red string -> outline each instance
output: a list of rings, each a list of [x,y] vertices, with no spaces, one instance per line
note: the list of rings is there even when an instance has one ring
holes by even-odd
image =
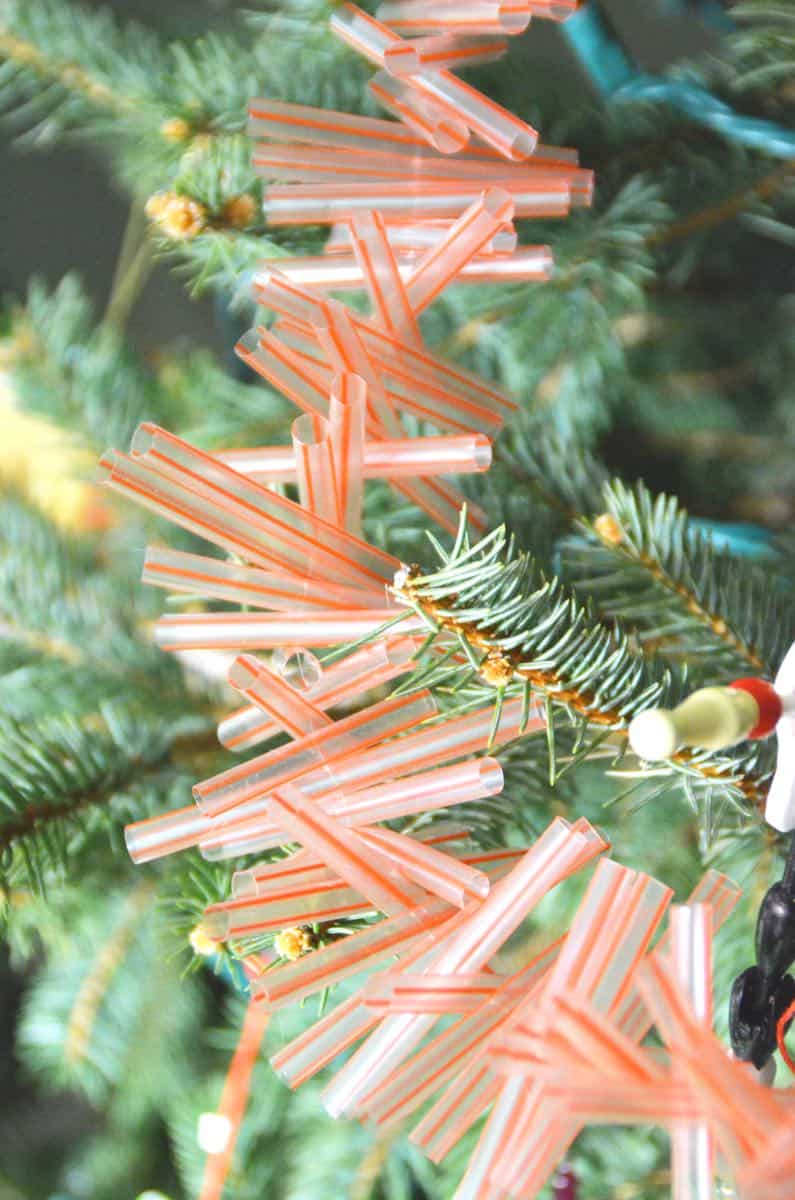
[[[786,1028],[787,1024],[795,1015],[795,1000],[793,1000],[780,1017],[777,1023],[776,1030],[778,1048],[782,1058],[791,1071],[795,1074],[795,1062],[788,1052],[785,1042]]]

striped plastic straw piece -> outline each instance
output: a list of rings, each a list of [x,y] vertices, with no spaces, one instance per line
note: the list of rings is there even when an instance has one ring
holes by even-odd
[[[509,48],[506,40],[486,37],[470,39],[443,34],[438,36],[425,37],[385,47],[383,56],[384,66],[391,73],[399,77],[413,74],[423,67],[455,70],[499,60]]]
[[[519,924],[552,887],[607,847],[587,823],[575,830],[562,820],[555,820],[500,884],[491,890],[486,900],[472,909],[470,918],[449,941],[434,968],[437,974],[475,971],[484,967]],[[331,1115],[340,1115],[355,1108],[365,1095],[381,1082],[407,1058],[435,1023],[435,1017],[411,1015],[387,1018],[378,1030],[337,1075],[324,1093],[324,1102]]]
[[[279,728],[295,739],[326,728],[333,724],[331,718],[304,695],[259,660],[248,655],[240,655],[233,663],[228,676],[231,685],[264,713]]]
[[[329,423],[334,471],[336,481],[338,510],[343,527],[356,535],[360,533],[363,496],[364,465],[366,452],[365,437],[367,406],[367,385],[364,379],[353,373],[344,371],[335,375],[332,381],[329,410]]]
[[[396,610],[387,608],[373,609],[361,608],[347,613],[336,609],[327,614],[315,611],[302,613],[191,613],[170,615],[160,618],[154,628],[154,640],[162,650],[211,649],[250,650],[293,646],[300,642],[306,647],[326,647],[377,637],[386,626],[395,625]],[[405,633],[424,630],[424,621],[408,612],[400,621],[399,633]]]
[[[319,679],[304,690],[305,699],[325,710],[338,704],[350,702],[366,691],[379,686],[409,670],[417,647],[413,638],[384,638],[371,645],[367,645],[322,669]],[[218,726],[219,742],[228,749],[238,752],[250,748],[275,735],[279,729],[279,722],[265,716],[260,705],[249,705],[228,716]]]
[[[245,564],[179,551],[160,545],[149,545],[146,550],[142,573],[142,582],[176,592],[190,593],[197,596],[224,600],[259,609],[283,611],[350,610],[369,603],[389,605],[392,597],[385,586],[377,587],[368,596],[359,589],[342,587],[332,582],[271,573]]]
[[[354,182],[344,179],[338,182],[274,184],[266,188],[262,209],[271,225],[330,224],[351,220],[358,211],[377,209],[389,220],[402,220],[412,224],[427,217],[455,219],[478,198],[484,187],[484,181],[473,179],[442,179],[429,181],[409,178],[404,180]],[[517,181],[508,178],[494,180],[512,195],[516,218],[531,219],[561,218],[568,215],[572,204],[572,185],[568,179],[541,177]]]
[[[296,470],[300,502],[303,508],[335,526],[344,526],[339,508],[336,468],[329,425],[325,418],[315,413],[304,413],[294,421],[291,427],[291,435],[296,465]]]
[[[407,696],[392,696],[288,744],[276,748],[194,785],[193,791],[198,806],[210,816],[215,816],[240,805],[247,800],[267,795],[270,791],[307,773],[314,768],[325,766],[407,730],[437,713],[435,701],[426,689]]]
[[[381,215],[376,211],[356,213],[351,223],[351,234],[355,255],[371,300],[374,316],[382,327],[396,337],[417,345],[423,345],[412,302],[407,294],[394,252],[387,238],[385,224]]]
[[[422,476],[440,474],[480,473],[488,470],[492,461],[492,447],[489,439],[479,434],[415,437],[364,443],[362,449],[362,474],[365,479]],[[218,452],[218,457],[243,474],[250,475],[261,483],[295,481],[295,458],[289,447],[251,447]],[[206,560],[233,571],[237,565],[217,560]],[[333,414],[330,418],[333,442],[335,420]],[[246,568],[252,572],[252,580],[263,574]],[[293,603],[301,598],[302,593],[295,592]],[[314,584],[317,595],[322,591],[321,586]],[[307,580],[302,586],[307,590],[311,584]],[[343,591],[343,595],[349,597],[355,593]],[[340,430],[340,441],[344,441]]]
[[[554,264],[551,252],[547,246],[525,247],[513,254],[496,256],[479,255],[472,258],[450,282],[455,285],[472,284],[526,282],[546,282],[553,276]],[[308,256],[300,258],[270,260],[276,268],[298,285],[336,292],[360,289],[365,286],[365,279],[355,255],[336,253],[325,256]],[[396,258],[398,270],[404,282],[410,278],[419,261],[418,253],[402,251]],[[234,466],[234,460],[229,458],[229,451],[219,455]]]
[[[270,799],[273,817],[286,829],[291,838],[328,865],[352,888],[369,901],[374,909],[389,916],[417,907],[426,899],[426,891],[401,877],[390,859],[373,846],[348,833],[346,827],[288,784]]]
[[[436,244],[446,231],[450,222],[437,222],[431,221],[414,225],[385,225],[387,236],[392,246],[400,252],[408,252],[419,253]],[[352,246],[349,224],[338,224],[331,227],[328,239],[324,247],[324,255],[348,254]],[[512,228],[498,233],[483,250],[483,257],[511,254],[517,249],[518,239],[516,232]],[[288,263],[292,260],[279,260]]]
[[[453,120],[463,122],[470,131],[507,158],[521,160],[531,155],[537,142],[537,132],[520,119],[444,69],[432,69],[421,65],[409,78],[408,83]],[[378,67],[384,67],[384,53],[387,48],[399,46],[402,39],[398,34],[351,3],[344,3],[334,11],[330,21],[331,30]]]
[[[428,146],[442,154],[456,154],[467,146],[469,139],[469,132],[466,125],[447,109],[443,108],[430,98],[419,94],[408,82],[398,78],[386,71],[380,71],[368,82],[368,88],[379,104],[426,142]]]
[[[459,0],[455,3],[433,0],[389,0],[380,5],[376,12],[378,18],[393,29],[404,35],[436,34],[441,31],[459,35],[477,36],[485,34],[517,36],[528,27],[531,17],[529,5],[519,5],[492,0]]]
[[[456,907],[462,908],[470,899],[484,899],[488,894],[490,885],[487,875],[477,869],[409,836],[386,829],[361,827],[354,830],[354,837],[367,849],[383,855],[406,878],[412,880],[424,890],[445,900]]]
[[[301,787],[306,794],[315,796],[339,790],[351,792],[395,778],[429,770],[442,764],[483,752],[489,742],[493,721],[492,705],[469,714],[451,718],[440,727],[417,731],[385,745],[361,752],[334,765],[333,769],[328,765],[302,778]],[[192,805],[125,826],[125,839],[129,853],[135,862],[145,862],[200,844],[207,857],[232,857],[239,853],[234,847],[244,841],[253,853],[281,844],[280,831],[267,817],[267,799],[266,795],[241,806],[226,817],[208,818]],[[505,703],[492,745],[499,747],[521,736],[537,733],[546,726],[543,717],[533,712],[523,724],[522,702],[518,699]],[[496,790],[502,789],[501,776],[495,776]],[[259,837],[259,844],[253,844],[255,836]],[[451,796],[445,803],[455,802]]]

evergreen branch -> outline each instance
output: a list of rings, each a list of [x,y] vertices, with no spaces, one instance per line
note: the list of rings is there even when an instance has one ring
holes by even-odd
[[[634,649],[629,636],[617,625],[608,629],[555,578],[545,578],[528,555],[519,550],[501,527],[472,548],[462,535],[440,569],[427,575],[413,568],[397,591],[438,634],[455,634],[479,657],[479,668],[462,667],[461,686],[480,676],[484,688],[497,688],[499,695],[525,682],[555,705],[561,705],[575,718],[618,735],[617,753],[626,750],[625,734],[633,715],[652,705],[676,703],[684,691],[684,676]],[[667,769],[703,785],[724,787],[729,793],[758,805],[763,797],[765,773],[760,764],[758,746],[730,755],[681,751],[668,760]]]
[[[564,560],[579,591],[588,594],[606,617],[617,618],[637,631],[643,644],[654,643],[660,652],[684,658],[691,664],[702,663],[711,680],[739,670],[773,675],[795,632],[795,624],[779,594],[770,585],[769,575],[754,565],[715,550],[711,539],[690,527],[688,517],[672,496],[652,496],[642,483],[631,488],[617,480],[604,486],[604,513],[579,521],[586,538],[569,539],[564,545]]]

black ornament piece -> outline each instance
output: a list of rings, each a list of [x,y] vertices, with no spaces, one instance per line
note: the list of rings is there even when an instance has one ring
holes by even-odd
[[[757,1069],[762,1069],[775,1051],[777,1043],[777,1027],[782,1015],[795,1000],[795,979],[786,973],[795,961],[795,835],[791,842],[783,878],[768,890],[760,908],[756,929],[756,949],[757,965],[749,967],[734,981],[730,1002],[729,1024],[733,1051],[738,1059],[752,1062]]]

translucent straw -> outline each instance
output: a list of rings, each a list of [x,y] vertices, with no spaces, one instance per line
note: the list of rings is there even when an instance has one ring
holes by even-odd
[[[198,496],[217,497],[218,504],[228,506],[232,511],[247,514],[253,529],[273,539],[294,564],[334,577],[340,575],[370,586],[374,579],[390,579],[394,574],[393,558],[320,520],[297,505],[234,471],[221,462],[162,429],[145,422],[137,430],[132,443],[133,454],[141,457],[171,478],[176,479]]]
[[[376,906],[342,881],[337,879],[312,881],[285,887],[278,893],[242,897],[208,907],[204,912],[202,924],[209,936],[221,940],[253,936],[301,924],[340,920],[346,918],[363,916],[374,911]]]
[[[400,252],[420,252],[437,244],[446,232],[449,223],[445,221],[411,225],[405,224],[385,226],[390,245]],[[352,244],[349,225],[345,223],[332,226],[328,239],[324,247],[324,255],[346,255],[351,250]],[[500,231],[483,249],[483,256],[511,254],[517,249],[518,237],[513,229]],[[277,269],[285,273],[284,266],[293,260],[279,260],[283,265]]]
[[[413,908],[423,902],[426,894],[423,889],[404,879],[394,867],[393,861],[373,845],[346,835],[345,827],[288,784],[270,799],[273,816],[288,832],[291,839],[308,849],[371,903],[372,907],[388,916]]]
[[[371,750],[366,750],[304,778],[301,786],[306,795],[316,795],[337,790],[349,792],[414,772],[420,772],[485,750],[490,740],[494,715],[490,705],[473,713],[449,719],[440,725],[417,731]],[[183,845],[202,843],[202,853],[209,858],[232,857],[244,852],[256,852],[281,843],[278,827],[267,820],[267,797],[257,797],[234,812],[229,823],[212,822],[203,837]],[[516,739],[524,728],[525,735],[545,729],[544,719],[534,713],[523,727],[521,699],[505,703],[492,744],[496,747]],[[168,820],[170,813],[161,818],[151,818],[153,823],[141,831],[151,857],[158,857],[152,844],[156,841],[158,822],[163,820],[166,834],[171,832]],[[249,850],[234,849],[246,838],[251,838]],[[128,826],[128,832],[136,830],[137,826]]]
[[[480,183],[481,188],[497,185],[519,191],[536,181],[568,181],[575,192],[587,193],[592,188],[593,172],[572,162],[536,157],[520,162],[508,162],[501,157],[487,158],[474,154],[447,156],[428,152],[410,156],[400,150],[363,152],[333,147],[320,147],[299,143],[260,143],[254,152],[253,165],[257,174],[268,180],[296,183],[321,183],[344,179],[348,182],[406,181],[411,180],[425,185],[434,182]],[[394,225],[387,224],[391,241]]]
[[[307,796],[371,787],[409,772],[424,772],[447,762],[484,751],[489,742],[493,721],[493,707],[489,705],[473,713],[448,719],[443,725],[413,732],[389,743],[366,750],[303,777],[300,786]],[[225,817],[208,818],[191,805],[126,826],[125,838],[130,856],[137,862],[145,862],[201,843],[204,855],[214,858],[233,857],[243,852],[235,847],[247,839],[254,853],[282,843],[283,839],[277,826],[267,818],[268,795],[249,801]],[[418,802],[428,809],[435,796],[440,807],[466,801],[465,784],[448,782],[449,792],[432,781],[416,779]],[[521,699],[506,702],[492,743],[496,748],[518,738],[523,728]],[[478,798],[477,786],[495,789],[481,794],[492,794],[501,790],[502,776],[492,760],[482,760],[483,779],[474,778],[470,798]],[[545,729],[544,718],[532,712],[524,727],[525,736]],[[414,810],[402,807],[393,811],[395,817]],[[386,816],[371,819],[392,819],[383,796]],[[481,764],[462,764],[459,769],[475,766],[479,771]],[[411,797],[401,797],[400,803],[408,805]],[[254,834],[261,840],[254,845]]]
[[[306,699],[324,709],[352,700],[368,690],[384,683],[407,671],[416,648],[414,641],[409,638],[389,638],[361,648],[323,669],[318,680],[305,689],[304,695]],[[265,716],[260,706],[253,705],[240,709],[218,725],[218,738],[222,745],[237,752],[247,749],[275,735],[279,728],[278,722]]]
[[[525,247],[513,254],[497,256],[477,256],[466,263],[450,282],[456,285],[501,282],[543,282],[552,277],[554,263],[550,249],[544,246]],[[303,286],[319,288],[323,290],[340,291],[359,289],[365,287],[365,278],[355,256],[347,254],[271,260],[286,277]],[[401,253],[397,259],[398,270],[403,281],[409,280],[420,261],[415,253]]]
[[[426,217],[456,218],[478,198],[484,187],[480,180],[409,180],[361,182],[316,183],[272,185],[266,189],[263,209],[271,225],[330,224],[343,220],[351,220],[355,213],[376,208],[388,219],[401,219],[411,223]],[[551,218],[567,216],[571,205],[571,185],[567,179],[529,179],[516,184],[509,178],[499,180],[500,185],[510,190],[517,218]]]
[[[413,74],[422,67],[457,69],[495,61],[502,57],[509,47],[507,41],[490,38],[468,39],[444,34],[433,37],[428,37],[386,46],[383,55],[384,66],[391,73],[399,77]]]
[[[339,879],[324,863],[320,862],[307,850],[301,848],[286,857],[234,872],[231,885],[231,893],[234,900],[281,893],[286,887],[302,887],[307,884]]]
[[[146,551],[142,575],[142,582],[173,591],[229,601],[255,608],[284,611],[315,609],[332,610],[349,610],[360,605],[365,597],[361,590],[341,587],[331,582],[303,579],[297,576],[279,575],[236,562],[178,551],[162,545],[149,545]],[[389,594],[382,588],[373,590],[373,598],[389,602]]]
[[[425,890],[460,908],[473,898],[485,899],[490,887],[488,877],[480,871],[404,834],[376,827],[356,829],[355,835],[365,846],[381,853],[406,877],[412,880]]]
[[[412,128],[400,121],[390,121],[260,98],[250,102],[248,130],[253,137],[266,137],[281,141],[297,141],[312,144],[339,147],[368,152],[375,151],[402,152],[414,156],[428,146],[424,133]],[[466,129],[460,122],[448,123],[455,151],[465,145],[468,137]]]
[[[322,710],[259,660],[247,655],[240,655],[229,670],[229,683],[256,706],[279,728],[295,739],[331,726],[333,722]]]
[[[168,651],[192,649],[222,649],[243,650],[266,649],[282,646],[292,646],[299,642],[308,647],[325,647],[352,642],[373,637],[385,626],[395,622],[395,609],[362,609],[346,613],[336,609],[328,615],[317,612],[293,613],[190,613],[164,616],[154,626],[154,640],[161,649]],[[422,619],[409,614],[401,621],[399,632],[404,633],[425,628]]]
[[[373,312],[380,324],[394,336],[422,346],[422,340],[411,301],[408,296],[394,253],[389,243],[383,218],[377,211],[356,213],[351,223],[351,234],[356,257],[373,306]]]
[[[434,974],[478,971],[482,968],[544,895],[562,879],[606,848],[605,844],[589,826],[586,832],[573,832],[566,822],[559,819],[554,822],[507,876],[492,888],[487,898],[469,910],[469,918],[448,941],[435,965]],[[433,1025],[435,1017],[407,1015],[388,1018],[366,1044],[341,1070],[324,1093],[324,1104],[332,1115],[350,1112],[368,1092],[382,1081],[405,1060]]]
[[[531,127],[444,69],[431,69],[421,66],[410,77],[409,84],[428,98],[453,120],[464,122],[472,132],[507,158],[522,160],[532,153],[537,141],[537,134]],[[333,32],[379,67],[384,67],[384,53],[387,48],[397,49],[401,42],[400,36],[350,3],[344,3],[334,11],[330,24]]]
[[[385,71],[378,71],[368,84],[369,89],[377,101],[409,129],[421,138],[432,148],[443,154],[456,154],[466,146],[469,140],[469,133],[466,124],[448,111],[442,109],[430,99],[421,95],[402,80]]]
[[[393,696],[333,723],[321,730],[233,767],[194,786],[195,800],[204,813],[214,816],[255,797],[267,795],[271,790],[295,779],[314,768],[328,764],[406,730],[435,714],[436,704],[428,691],[420,691],[407,696]]]
[[[406,296],[415,313],[421,312],[458,275],[461,270],[505,224],[509,223],[513,217],[514,207],[511,197],[499,188],[489,188],[454,223],[440,243],[427,251],[417,264],[406,285]]]
[[[391,28],[406,36],[447,31],[457,35],[504,34],[514,36],[523,32],[530,25],[530,5],[519,6],[494,0],[461,0],[457,3],[440,3],[436,0],[391,0],[380,5],[376,13],[377,17]]]
[[[710,909],[707,905],[673,906],[670,917],[672,959],[679,984],[690,1000],[693,1016],[709,1030],[712,1025],[712,930]],[[708,1126],[702,1122],[697,1124],[676,1125],[672,1131],[672,1193],[674,1200],[712,1200],[714,1192],[714,1147]]]
[[[334,525],[343,525],[338,505],[337,483],[330,431],[327,421],[317,414],[304,413],[292,423],[291,432],[296,464],[299,495],[302,506],[322,519]]]
[[[334,375],[331,388],[329,416],[330,437],[337,491],[337,501],[340,520],[344,528],[355,534],[360,532],[363,493],[364,463],[366,453],[365,434],[367,407],[367,385],[363,378],[351,372],[342,371]]]
[[[266,330],[254,330],[246,333],[236,344],[235,353],[254,371],[265,379],[305,412],[326,416],[328,412],[327,370],[318,370],[317,366],[308,364],[306,358]]]
[[[363,443],[362,472],[364,478],[386,478],[482,472],[489,469],[492,459],[491,441],[483,435],[473,434],[399,439]],[[260,482],[292,482],[295,478],[295,459],[292,450],[286,447],[253,447],[218,452],[218,457],[241,473],[251,476]],[[236,570],[238,565],[216,560],[201,560],[197,562],[210,562],[230,571]],[[241,569],[253,579],[271,578],[251,568]],[[303,594],[297,591],[292,602],[296,604]],[[306,590],[310,585],[308,581],[300,585]],[[157,577],[145,581],[159,583]],[[170,582],[164,582],[162,586],[174,587]],[[355,593],[342,591],[342,595],[349,596]],[[190,587],[172,590],[197,590]],[[185,559],[197,556],[182,555]],[[332,416],[331,423],[333,433],[334,421]],[[271,604],[262,607],[276,607]]]

